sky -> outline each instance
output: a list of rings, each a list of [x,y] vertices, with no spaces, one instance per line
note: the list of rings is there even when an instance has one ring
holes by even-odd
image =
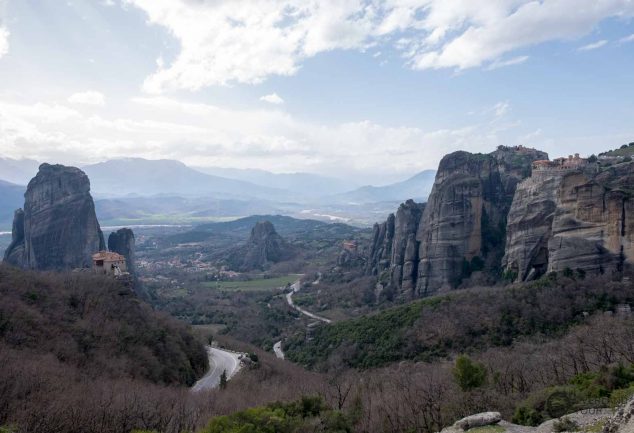
[[[382,184],[403,179],[425,169],[434,169],[443,155],[452,151],[491,152],[499,144],[537,147],[554,157],[578,152],[587,156],[634,140],[634,0],[69,0],[0,0],[0,156],[79,165],[124,157],[177,159],[189,165],[264,169],[276,172],[310,172],[355,179],[359,183]]]

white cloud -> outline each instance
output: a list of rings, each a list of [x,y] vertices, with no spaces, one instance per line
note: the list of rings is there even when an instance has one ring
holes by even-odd
[[[593,50],[598,49],[606,45],[609,42],[606,40],[601,40],[582,46],[578,48],[578,51],[589,51]]]
[[[276,105],[283,104],[284,102],[283,98],[276,94],[278,93],[273,93],[261,97],[260,100],[263,101]]]
[[[496,117],[502,117],[506,115],[509,112],[510,108],[510,104],[507,102],[498,102],[493,108]]]
[[[487,151],[504,142],[497,133],[503,129],[491,122],[508,111],[508,104],[501,103],[490,109],[477,123],[452,129],[425,131],[419,128],[400,126],[390,127],[367,121],[326,125],[300,120],[282,111],[265,109],[251,110],[234,110],[202,103],[188,103],[165,97],[132,98],[126,111],[133,114],[126,118],[97,115],[57,104],[7,102],[0,100],[0,155],[66,163],[86,163],[119,157],[135,156],[156,159],[161,158],[178,159],[193,165],[225,166],[243,168],[258,168],[281,172],[308,171],[334,175],[345,173],[364,182],[373,182],[378,174],[388,180],[402,177],[418,170],[435,167],[444,154],[454,150]]]
[[[554,40],[572,40],[588,34],[605,18],[634,16],[634,3],[630,0],[362,0],[213,0],[124,0],[146,12],[150,23],[165,27],[180,43],[181,50],[171,63],[159,65],[157,71],[145,80],[144,89],[152,94],[177,89],[196,90],[206,86],[236,83],[259,83],[272,75],[295,75],[304,60],[319,53],[337,49],[351,49],[363,51],[372,46],[391,45],[401,52],[407,64],[414,69],[451,68],[463,69],[488,65],[493,69],[523,62],[527,56],[511,56],[510,60],[500,60],[519,49]]]
[[[619,40],[620,43],[626,43],[633,42],[634,40],[634,34],[631,34],[631,35],[624,37]]]
[[[9,49],[9,34],[8,30],[2,27],[0,27],[0,58],[1,58],[8,53]]]
[[[505,60],[496,60],[491,63],[487,68],[487,70],[493,70],[505,67],[522,64],[528,60],[530,56],[520,56]]]
[[[68,102],[75,104],[95,106],[105,106],[105,97],[102,93],[95,91],[87,91],[75,93],[68,98]]]

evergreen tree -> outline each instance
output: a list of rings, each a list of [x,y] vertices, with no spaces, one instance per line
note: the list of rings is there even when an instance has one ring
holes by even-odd
[[[223,371],[220,377],[220,382],[219,386],[221,390],[222,390],[226,389],[227,385],[227,375],[226,370],[223,370]]]

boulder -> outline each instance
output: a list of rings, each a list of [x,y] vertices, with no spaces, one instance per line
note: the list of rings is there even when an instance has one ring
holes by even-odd
[[[475,427],[480,427],[499,423],[502,418],[500,412],[484,412],[468,416],[459,420],[454,423],[454,427],[461,429],[465,431]]]

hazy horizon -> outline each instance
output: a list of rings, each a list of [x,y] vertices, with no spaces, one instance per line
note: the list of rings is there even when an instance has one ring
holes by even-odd
[[[0,156],[82,165],[123,157],[178,160],[190,166],[260,169],[276,173],[305,172],[356,180],[360,184],[384,184],[400,180],[426,169],[435,169],[442,155],[455,150],[489,152],[499,145],[524,145],[544,150],[554,157],[578,152],[588,155],[632,141],[634,109],[631,71],[634,66],[634,6],[629,1],[552,0],[539,3],[514,0],[450,5],[441,1],[325,1],[215,2],[124,0],[24,1],[0,0],[0,98]]]

